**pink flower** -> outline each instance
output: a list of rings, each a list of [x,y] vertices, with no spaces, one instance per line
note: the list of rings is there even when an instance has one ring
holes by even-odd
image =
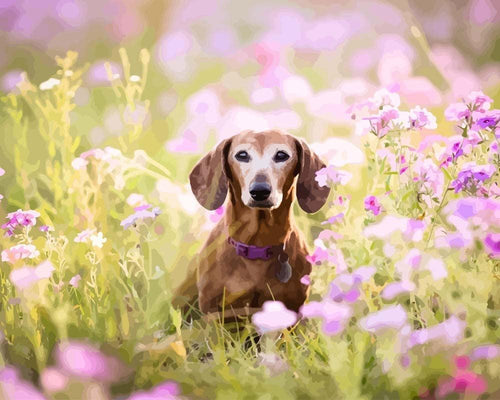
[[[34,245],[29,244],[27,245],[23,244],[19,244],[12,247],[8,249],[3,250],[1,254],[1,258],[3,262],[7,262],[14,263],[19,260],[23,259],[28,258],[32,259],[39,256],[39,252]]]
[[[65,389],[69,381],[68,376],[63,373],[56,368],[48,367],[41,372],[40,379],[41,384],[45,391],[50,393],[59,392]]]
[[[77,288],[78,288],[80,280],[81,280],[81,276],[78,274],[77,274],[70,279],[69,283],[72,287]]]
[[[352,309],[347,305],[333,302],[330,300],[326,299],[321,302],[314,301],[304,304],[300,309],[301,315],[306,318],[323,318],[322,328],[323,332],[328,335],[333,335],[340,334],[344,329],[348,321],[352,314]]]
[[[211,222],[216,223],[223,218],[225,208],[226,207],[222,206],[210,213],[209,218]]]
[[[294,324],[297,320],[297,314],[293,311],[287,309],[281,301],[265,301],[262,310],[256,313],[252,317],[252,321],[253,323],[261,334],[284,329]]]
[[[380,222],[367,226],[363,232],[366,237],[375,237],[379,239],[386,240],[390,238],[395,232],[400,232],[406,240],[410,240],[416,242],[421,241],[425,230],[425,223],[422,221],[390,215],[386,215]]]
[[[321,239],[316,239],[316,242],[321,245],[315,248],[314,254],[306,256],[306,260],[312,264],[319,265],[325,262],[336,267],[336,272],[341,272],[346,271],[347,267],[342,251],[331,244],[329,248],[325,248],[323,244]]]
[[[364,204],[364,206],[366,211],[370,211],[376,216],[380,214],[382,208],[376,197],[372,195],[365,197]]]
[[[310,276],[306,274],[307,275],[302,276],[300,280],[301,283],[307,286],[309,286],[311,282],[310,277]]]
[[[167,381],[156,386],[152,389],[148,391],[140,391],[132,394],[127,400],[175,400],[181,394],[180,388],[178,383],[174,381]]]
[[[39,227],[39,229],[41,232],[45,232],[54,231],[54,228],[50,226],[46,225],[43,225]]]
[[[481,91],[473,91],[464,98],[464,102],[474,111],[485,112],[489,109],[493,101],[490,97],[486,95]]]
[[[353,176],[349,172],[338,169],[332,165],[329,166],[321,169],[317,171],[315,175],[315,179],[320,187],[329,186],[333,185],[334,186],[339,184],[344,185],[348,183]]]
[[[46,400],[45,396],[38,391],[32,384],[19,378],[17,370],[12,367],[6,367],[0,370],[0,394],[2,394],[2,399],[9,400],[15,400],[19,399],[28,400]]]
[[[485,392],[487,388],[487,382],[479,375],[474,372],[469,370],[470,361],[468,357],[463,356],[461,357],[456,357],[455,360],[456,371],[451,379],[445,379],[440,381],[436,392],[437,397],[445,397],[452,393],[471,393],[479,395]]]
[[[361,319],[359,323],[362,329],[374,333],[388,329],[399,329],[403,327],[407,320],[407,316],[406,312],[401,305],[387,307],[379,311],[372,313]]]
[[[105,355],[101,352],[93,347],[85,343],[77,341],[61,342],[55,350],[55,359],[60,370],[69,375],[84,379],[90,379],[109,383],[118,381],[130,373],[129,369],[125,366],[116,358]]]
[[[3,176],[5,174],[5,170],[4,169],[0,167],[0,176]]]
[[[51,277],[53,272],[55,269],[51,262],[47,260],[43,262],[36,267],[29,267],[27,266],[20,268],[12,270],[9,277],[12,282],[17,288],[22,290],[28,288],[32,286],[37,282],[43,279],[47,279]]]
[[[391,121],[396,120],[400,117],[400,112],[395,108],[389,106],[385,106],[382,110],[380,110],[377,116],[373,116],[364,118],[364,120],[368,120],[370,124],[371,128],[371,133],[380,138],[385,136],[394,127],[391,123]]]

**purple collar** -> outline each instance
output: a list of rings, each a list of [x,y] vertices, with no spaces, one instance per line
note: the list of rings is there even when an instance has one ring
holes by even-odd
[[[283,245],[267,246],[262,247],[253,245],[249,245],[239,242],[235,240],[228,236],[228,243],[232,245],[235,249],[237,254],[251,260],[258,259],[268,260],[275,256],[280,254],[283,250]]]

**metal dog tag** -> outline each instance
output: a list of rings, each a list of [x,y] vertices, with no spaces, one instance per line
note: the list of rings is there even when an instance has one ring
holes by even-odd
[[[276,273],[276,278],[281,282],[285,283],[289,281],[292,275],[292,270],[291,266],[288,261],[288,255],[285,254],[287,253],[283,253],[278,256],[278,265]],[[285,260],[281,259],[282,255],[284,255]]]

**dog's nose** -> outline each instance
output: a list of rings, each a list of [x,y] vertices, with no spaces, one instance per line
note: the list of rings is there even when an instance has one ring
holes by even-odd
[[[271,188],[269,184],[261,182],[256,182],[251,185],[250,190],[250,194],[253,200],[260,201],[266,200],[269,197],[271,193]]]

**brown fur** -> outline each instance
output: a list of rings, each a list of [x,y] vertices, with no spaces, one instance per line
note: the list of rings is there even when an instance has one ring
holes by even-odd
[[[196,165],[190,175],[191,188],[198,200],[205,208],[212,209],[220,207],[229,193],[225,214],[210,234],[199,256],[198,280],[197,284],[200,308],[204,312],[214,312],[226,308],[260,307],[266,300],[281,300],[289,309],[296,310],[305,302],[307,286],[300,283],[301,276],[311,273],[311,265],[306,259],[308,251],[304,238],[295,225],[291,208],[296,191],[300,207],[307,212],[317,212],[325,202],[330,189],[319,187],[314,179],[316,171],[324,167],[319,157],[312,152],[303,140],[276,131],[259,132],[245,132],[223,141]],[[265,174],[275,174],[274,178],[282,192],[282,200],[278,207],[271,209],[249,207],[243,203],[241,195],[244,178],[239,163],[234,159],[233,149],[245,143],[262,154],[272,145],[285,145],[294,150],[289,163],[280,169],[270,164],[265,170]],[[237,255],[234,247],[226,241],[229,236],[238,241],[249,245],[264,246],[284,244],[292,270],[292,278],[284,284],[275,277],[277,261],[275,257],[269,260],[251,260]]]

